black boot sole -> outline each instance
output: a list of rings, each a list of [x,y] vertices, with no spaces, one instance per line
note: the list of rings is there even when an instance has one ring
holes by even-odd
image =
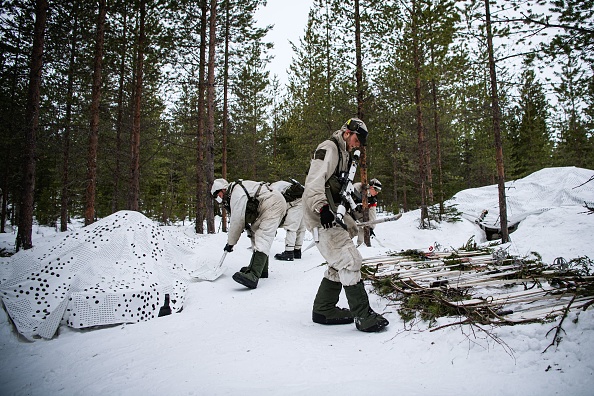
[[[378,332],[382,330],[389,325],[389,322],[386,320],[369,327],[364,329],[362,328],[357,324],[356,323],[356,327],[359,331],[366,332]]]
[[[314,312],[312,312],[312,321],[315,323],[326,325],[331,325],[350,324],[354,322],[354,318],[350,317],[351,318],[339,318],[327,319],[324,315]]]
[[[283,256],[282,254],[277,254],[273,257],[277,260],[284,261],[294,261],[294,258],[292,257]]]
[[[232,277],[232,279],[238,283],[242,284],[242,285],[251,289],[256,289],[257,287],[257,282],[253,282],[249,280],[242,277],[240,273],[235,273]]]

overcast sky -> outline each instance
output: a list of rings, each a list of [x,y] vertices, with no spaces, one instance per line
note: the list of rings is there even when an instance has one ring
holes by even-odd
[[[259,10],[255,16],[259,26],[274,25],[273,29],[266,36],[265,41],[274,43],[274,47],[269,54],[274,56],[268,68],[271,73],[271,78],[275,73],[282,85],[288,83],[287,71],[292,61],[293,53],[289,40],[299,46],[299,37],[303,37],[306,26],[309,10],[314,0],[267,0],[267,5]]]

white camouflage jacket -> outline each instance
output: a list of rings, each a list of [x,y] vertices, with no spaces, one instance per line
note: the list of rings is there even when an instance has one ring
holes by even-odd
[[[320,216],[319,214],[322,207],[328,204],[328,200],[325,192],[326,183],[331,176],[335,174],[337,167],[339,172],[348,170],[349,156],[346,147],[346,143],[342,136],[346,129],[346,125],[339,130],[333,133],[332,137],[338,141],[338,148],[335,142],[330,139],[323,141],[315,150],[305,182],[305,189],[303,195],[303,208],[306,227],[310,232],[314,228],[321,227]],[[340,158],[342,163],[338,164]]]

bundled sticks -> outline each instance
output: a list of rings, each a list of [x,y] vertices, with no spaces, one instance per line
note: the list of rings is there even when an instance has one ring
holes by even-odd
[[[433,321],[440,316],[466,316],[466,322],[475,321],[480,323],[509,324],[551,320],[571,309],[585,309],[594,303],[594,277],[582,271],[570,271],[565,267],[548,266],[538,261],[522,259],[486,249],[446,252],[424,252],[416,250],[366,258],[363,262],[363,272],[365,279],[370,280],[378,293],[399,302],[401,317],[410,316],[411,311],[421,312],[421,318]]]

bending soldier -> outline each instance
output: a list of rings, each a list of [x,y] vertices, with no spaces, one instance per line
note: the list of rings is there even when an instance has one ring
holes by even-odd
[[[294,186],[301,186],[301,185],[286,181],[279,181],[271,184],[271,187],[281,192],[285,198],[287,207],[286,215],[281,225],[286,230],[285,243],[285,248],[284,252],[275,254],[275,259],[287,261],[292,261],[295,259],[301,259],[301,248],[303,243],[305,231],[305,225],[303,219],[302,199],[301,196],[290,193]]]
[[[211,193],[214,199],[220,204],[224,204],[230,215],[230,222],[227,243],[223,250],[232,252],[244,229],[248,231],[253,251],[249,265],[233,275],[233,280],[251,289],[256,289],[259,279],[268,277],[268,261],[271,246],[280,223],[286,211],[286,203],[281,193],[273,189],[265,182],[244,181],[239,180],[230,184],[224,179],[217,179],[213,182]]]

